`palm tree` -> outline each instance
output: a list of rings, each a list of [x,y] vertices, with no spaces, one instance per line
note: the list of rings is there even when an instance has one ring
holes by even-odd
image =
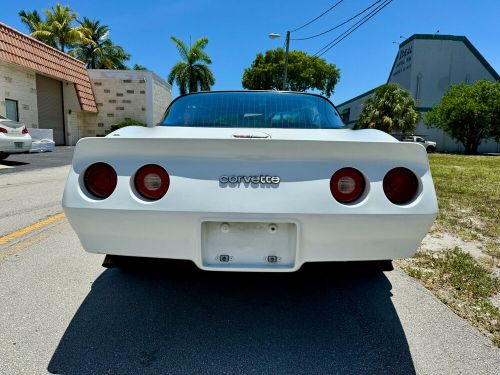
[[[179,88],[180,94],[183,95],[188,92],[209,91],[215,82],[213,74],[207,64],[211,64],[211,58],[203,51],[208,43],[208,39],[203,37],[199,39],[189,48],[180,40],[174,37],[169,38],[174,42],[178,50],[182,60],[175,64],[168,77],[168,81],[171,85],[175,81]]]
[[[146,70],[147,72],[148,68],[140,64],[137,64],[137,63],[133,65],[132,70]]]
[[[29,31],[29,33],[37,39],[53,47],[57,47],[56,43],[54,39],[48,36],[44,35],[32,35],[37,31],[43,30],[45,26],[46,26],[39,13],[35,10],[26,12],[25,10],[21,10],[18,14],[20,17],[22,23],[25,24]]]
[[[99,20],[91,20],[86,17],[80,23],[79,30],[83,37],[81,41],[76,43],[75,47],[71,50],[70,54],[85,63],[86,67],[92,69],[126,69],[124,62],[130,59],[130,54],[126,53],[122,46],[114,45],[109,38],[109,28],[105,25],[101,25]]]
[[[63,52],[65,52],[66,47],[70,47],[76,42],[82,39],[82,34],[79,28],[73,25],[77,18],[77,14],[71,10],[70,6],[63,6],[57,2],[56,6],[44,11],[46,18],[45,22],[40,23],[38,28],[31,33],[32,36],[42,41],[46,40],[50,40],[54,42],[56,47]]]
[[[413,132],[420,118],[419,114],[415,109],[415,100],[411,97],[410,93],[394,83],[388,83],[377,88],[372,96],[364,102],[363,107],[357,122],[356,128],[375,128],[390,133],[400,132],[405,133]]]

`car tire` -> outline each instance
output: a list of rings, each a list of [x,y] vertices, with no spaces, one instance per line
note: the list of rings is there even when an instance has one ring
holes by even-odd
[[[10,154],[0,152],[0,161],[3,160],[5,160]]]
[[[106,255],[102,265],[105,268],[126,268],[130,267],[131,264],[130,259],[132,257],[113,255],[108,255],[110,254]]]
[[[432,153],[436,151],[436,148],[433,146],[428,146],[426,150],[427,150],[428,153]]]

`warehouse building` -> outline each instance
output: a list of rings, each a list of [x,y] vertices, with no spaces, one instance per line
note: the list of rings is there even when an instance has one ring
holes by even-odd
[[[87,70],[82,62],[4,24],[0,22],[0,115],[24,123],[28,128],[53,129],[55,145],[73,145],[82,137],[107,134],[112,123],[129,119],[143,122],[152,127],[158,122],[171,100],[171,86],[151,71],[115,71]]]
[[[396,83],[410,92],[416,102],[418,111],[423,115],[438,103],[450,85],[461,83],[472,83],[478,80],[485,80],[493,82],[500,80],[500,76],[465,36],[442,35],[436,34],[415,34],[401,43],[387,81],[389,83]],[[429,140],[436,141],[438,151],[457,152],[463,151],[463,146],[440,130],[427,127],[421,120],[416,128],[416,134],[422,135]],[[353,128],[362,109],[364,101],[373,95],[373,89],[336,106],[347,125]],[[483,141],[479,148],[479,152],[500,152],[500,144],[493,140]]]

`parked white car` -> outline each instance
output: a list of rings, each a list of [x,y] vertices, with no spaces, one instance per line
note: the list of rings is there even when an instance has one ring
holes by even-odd
[[[24,153],[29,151],[32,143],[32,140],[25,125],[22,123],[8,119],[0,115],[0,160],[6,159],[11,154]]]
[[[430,152],[435,152],[437,148],[437,143],[433,141],[429,141],[424,138],[421,136],[406,136],[401,140],[404,142],[415,142],[419,143],[423,145],[427,152],[432,153]]]
[[[438,208],[426,152],[420,145],[399,142],[386,133],[376,130],[352,130],[345,128],[335,107],[323,96],[301,93],[257,91],[207,92],[181,96],[171,103],[161,124],[153,128],[125,127],[102,138],[84,138],[77,143],[63,198],[63,207],[68,219],[86,250],[93,253],[109,254],[104,265],[119,264],[130,256],[192,260],[200,269],[224,271],[296,271],[306,262],[343,261],[378,261],[388,269],[392,259],[412,256],[435,219]]]

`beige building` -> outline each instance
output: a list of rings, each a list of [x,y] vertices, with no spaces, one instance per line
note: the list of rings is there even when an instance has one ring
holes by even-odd
[[[170,85],[152,72],[142,71],[87,70],[82,62],[35,39],[0,23],[0,115],[25,123],[28,128],[53,129],[55,145],[74,145],[82,137],[108,134],[111,124],[128,119],[140,121],[152,127],[159,122],[172,98]]]
[[[150,71],[116,70],[88,70],[94,93],[98,110],[97,117],[97,134],[102,135],[110,132],[110,127],[113,123],[129,120],[139,121],[153,127],[161,121],[167,106],[172,100],[172,94],[171,85],[154,73]]]

